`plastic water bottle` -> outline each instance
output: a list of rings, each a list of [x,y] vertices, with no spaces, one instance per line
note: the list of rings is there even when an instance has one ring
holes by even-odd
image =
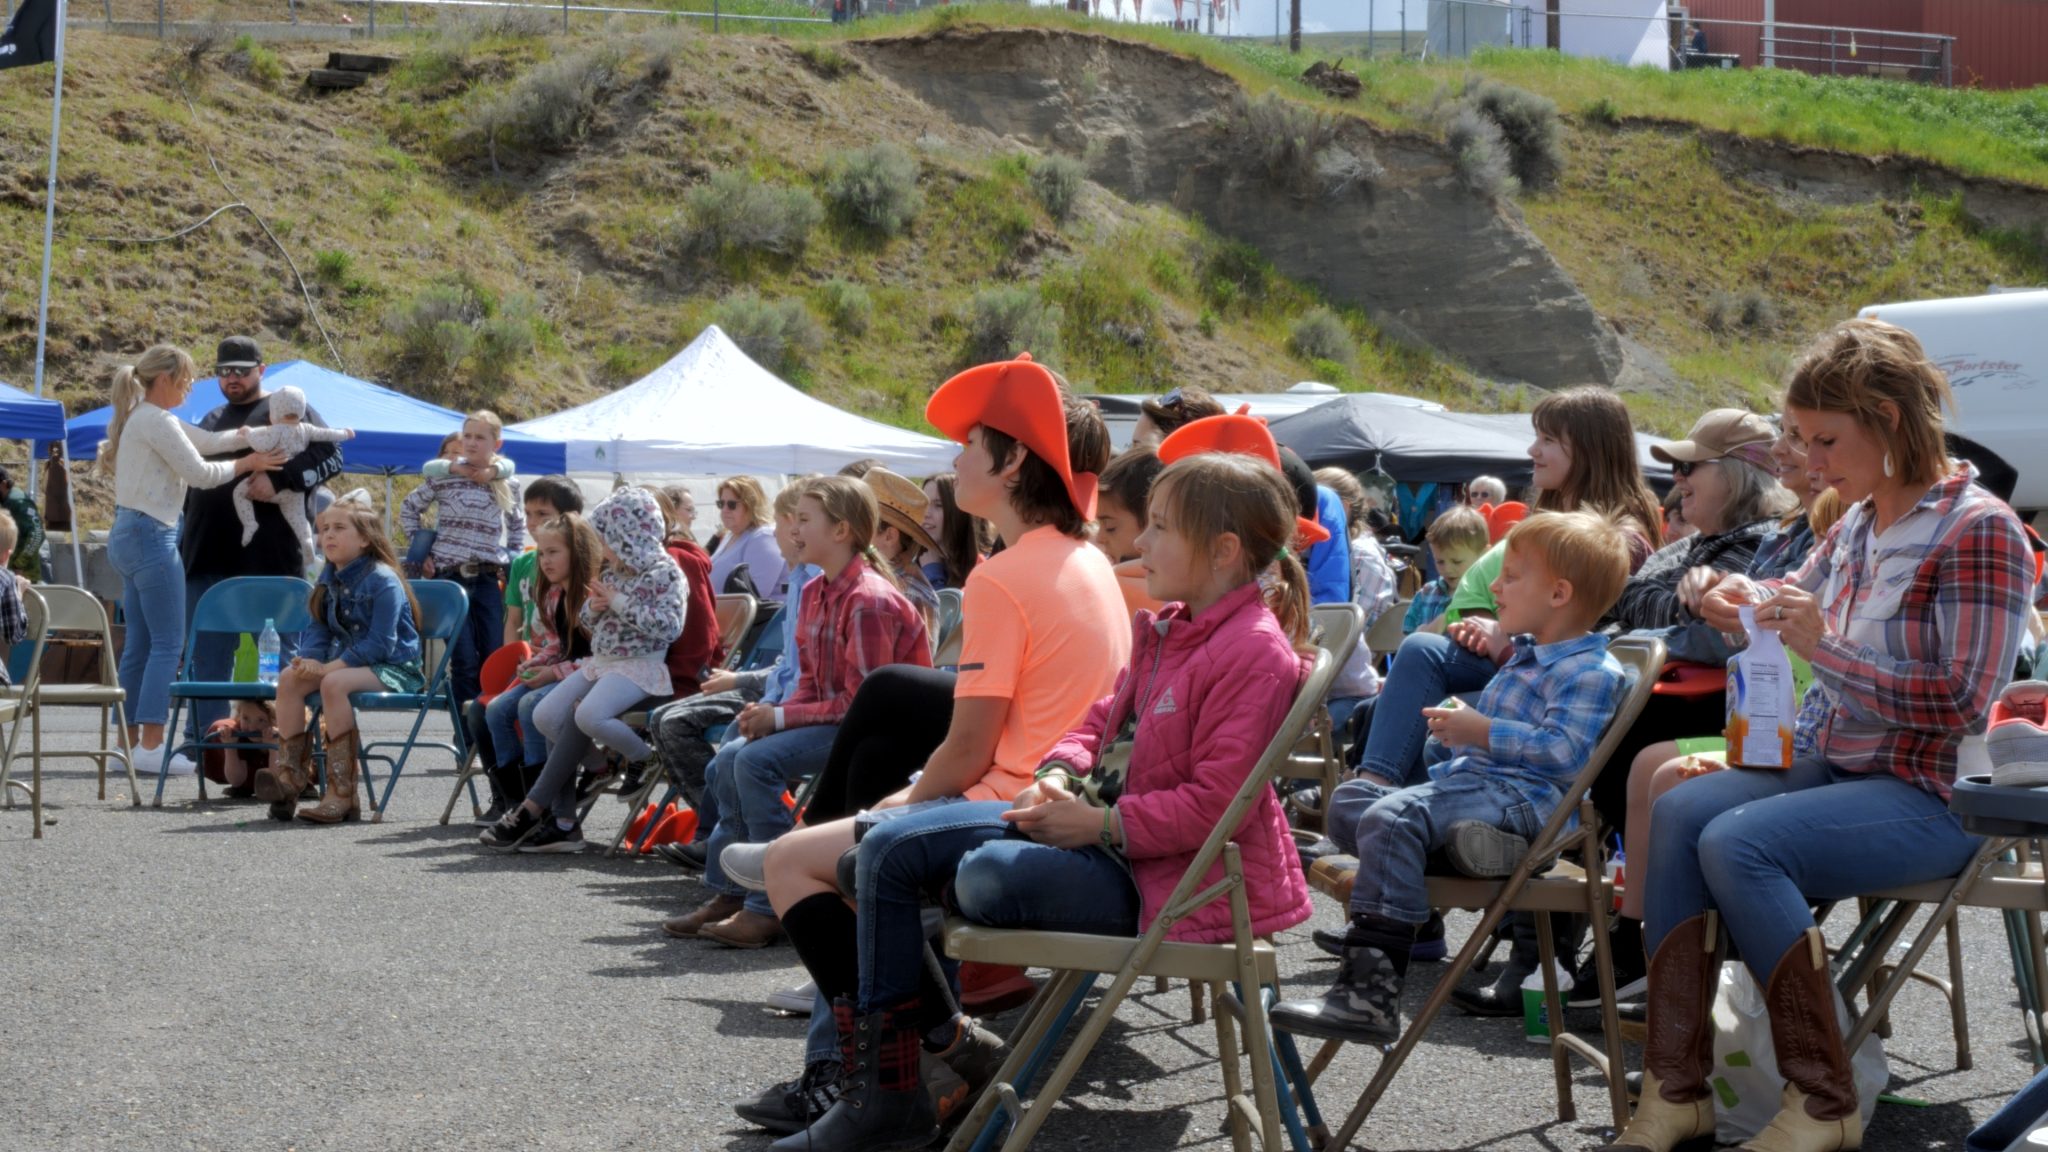
[[[276,684],[279,675],[281,651],[281,641],[272,619],[266,619],[265,627],[258,639],[257,650],[258,681],[265,684]]]

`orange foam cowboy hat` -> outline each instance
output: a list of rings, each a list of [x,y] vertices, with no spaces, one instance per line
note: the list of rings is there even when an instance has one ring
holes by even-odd
[[[1263,420],[1241,413],[1206,417],[1188,423],[1165,438],[1157,448],[1157,456],[1164,465],[1205,453],[1219,452],[1253,456],[1281,471],[1281,463],[1277,445]],[[1297,545],[1310,546],[1329,541],[1330,532],[1313,519],[1297,515]]]
[[[1021,352],[1015,360],[993,362],[969,368],[943,383],[928,401],[925,416],[946,437],[964,445],[973,426],[985,425],[1018,440],[1049,465],[1061,479],[1075,508],[1088,520],[1095,519],[1097,480],[1095,472],[1073,472],[1068,449],[1066,418],[1059,376]]]

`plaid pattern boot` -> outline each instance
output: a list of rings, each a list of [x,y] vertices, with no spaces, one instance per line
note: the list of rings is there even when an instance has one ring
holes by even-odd
[[[921,1077],[922,1039],[919,1027],[919,1004],[915,998],[896,1007],[856,1017],[852,1003],[842,998],[835,1001],[834,1011],[846,1063],[839,1099],[825,1115],[805,1131],[788,1136],[771,1145],[773,1152],[912,1152],[929,1144],[938,1133],[936,1111]]]

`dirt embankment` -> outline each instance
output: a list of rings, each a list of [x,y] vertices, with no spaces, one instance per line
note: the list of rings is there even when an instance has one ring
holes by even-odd
[[[1201,218],[1215,231],[1258,248],[1283,273],[1368,310],[1379,322],[1447,353],[1484,375],[1552,387],[1584,382],[1623,383],[1630,369],[1617,336],[1524,224],[1512,203],[1491,201],[1467,189],[1441,143],[1421,135],[1389,133],[1341,115],[1323,152],[1355,159],[1364,171],[1337,191],[1283,186],[1249,156],[1241,89],[1230,79],[1191,59],[1145,45],[1056,30],[957,29],[921,36],[868,41],[855,46],[869,65],[960,122],[1086,160],[1090,177],[1127,198],[1167,203]]]

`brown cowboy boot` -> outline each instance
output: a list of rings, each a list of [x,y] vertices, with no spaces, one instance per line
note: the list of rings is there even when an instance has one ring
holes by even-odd
[[[1740,1147],[1755,1152],[1835,1152],[1860,1148],[1862,1125],[1850,1058],[1838,1024],[1835,995],[1821,932],[1812,927],[1779,959],[1768,980],[1765,997],[1779,1072],[1786,1080],[1780,1111],[1763,1131]]]
[[[1683,921],[1669,932],[1649,960],[1649,996],[1643,1084],[1635,1114],[1621,1134],[1599,1152],[1673,1152],[1677,1149],[1711,1149],[1715,1130],[1714,1100],[1707,1079],[1711,1066],[1712,1036],[1711,1008],[1718,977],[1716,913],[1708,912]]]
[[[288,806],[296,802],[311,776],[310,763],[310,733],[302,733],[282,738],[274,764],[256,772],[253,779],[254,794],[257,798],[271,803],[274,807],[280,804]]]
[[[358,768],[356,761],[357,731],[353,728],[338,734],[330,734],[327,743],[327,771],[325,795],[318,805],[301,809],[296,813],[299,819],[322,824],[329,824],[358,819],[361,813],[357,794]]]

